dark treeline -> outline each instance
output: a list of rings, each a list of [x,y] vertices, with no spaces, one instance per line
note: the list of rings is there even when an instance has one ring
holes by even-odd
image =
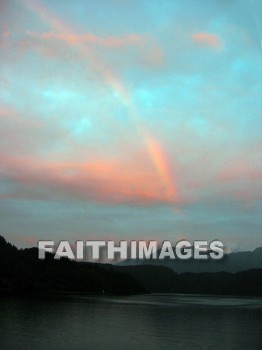
[[[185,273],[179,274],[167,267],[151,265],[123,266],[107,264],[83,263],[72,261],[65,259],[55,260],[53,254],[47,254],[46,260],[38,260],[38,248],[18,249],[0,236],[0,290],[24,294],[35,292],[70,292],[108,294],[135,294],[152,292],[167,293],[175,293],[227,295],[239,295],[262,296],[262,269],[253,269],[235,273],[226,272],[202,273]]]
[[[63,258],[59,260],[55,260],[51,254],[47,254],[45,260],[38,260],[38,249],[34,248],[19,250],[14,246],[7,242],[4,238],[0,236],[0,288],[3,290],[9,290],[17,293],[40,292],[72,292],[95,293],[125,294],[142,293],[147,291],[130,275],[117,270],[111,265],[106,265],[91,263],[82,263],[73,261]]]

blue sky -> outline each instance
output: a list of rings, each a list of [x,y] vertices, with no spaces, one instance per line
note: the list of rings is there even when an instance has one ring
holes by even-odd
[[[193,239],[221,239],[230,250],[252,249],[261,245],[261,161],[262,23],[259,14],[262,10],[261,1],[135,1],[121,0],[101,1],[52,1],[21,0],[17,1],[2,1],[0,5],[0,177],[1,220],[0,234],[19,246],[35,245],[38,239],[70,240],[83,239],[152,239],[177,241],[182,238]]]

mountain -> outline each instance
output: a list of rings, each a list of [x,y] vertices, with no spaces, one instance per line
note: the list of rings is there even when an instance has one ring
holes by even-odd
[[[134,266],[118,266],[119,271],[123,271],[128,273],[138,281],[143,287],[151,292],[160,293],[175,293],[198,294],[229,295],[239,295],[262,296],[262,269],[255,269],[234,273],[227,272],[205,273],[185,273],[179,274],[168,268],[163,266],[147,265],[138,265]]]
[[[76,262],[66,259],[54,260],[52,254],[47,254],[46,260],[38,260],[38,248],[33,248],[29,249],[19,250],[14,246],[7,242],[4,238],[0,236],[0,290],[12,290],[17,293],[40,292],[75,292],[98,293],[124,294],[143,293],[147,292],[131,275],[121,271],[117,271],[114,266],[91,263],[84,263]]]
[[[262,296],[262,269],[252,269],[235,273],[230,272],[178,273],[166,266],[149,265],[123,266],[118,265],[77,262],[66,259],[55,260],[53,254],[46,254],[46,260],[38,260],[38,248],[18,249],[0,236],[0,291],[14,292],[18,294],[27,294],[33,292],[49,293],[60,292],[71,292],[105,294],[135,294],[152,292],[165,293],[178,293],[197,294]],[[259,248],[252,253],[260,257],[261,252]],[[243,260],[246,253],[240,255]]]
[[[123,266],[140,265],[154,265],[167,267],[173,270],[178,273],[184,273],[189,272],[193,273],[216,272],[238,272],[253,269],[262,269],[262,247],[258,247],[254,251],[236,252],[227,254],[220,260],[200,260],[188,259],[190,260],[172,259],[166,258],[162,260],[155,260],[151,259],[147,260],[126,260],[119,263],[119,265]]]

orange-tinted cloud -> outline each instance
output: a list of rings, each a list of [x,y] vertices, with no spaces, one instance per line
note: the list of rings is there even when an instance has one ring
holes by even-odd
[[[109,36],[104,38],[95,35],[91,33],[81,34],[70,34],[68,33],[58,34],[51,32],[39,33],[35,33],[28,30],[27,34],[34,38],[46,40],[56,40],[63,41],[67,43],[72,45],[82,43],[99,45],[105,47],[114,48],[126,46],[132,46],[144,44],[146,39],[145,36],[136,34],[131,34],[121,37]]]
[[[202,46],[204,46],[212,48],[217,48],[222,46],[223,44],[223,43],[219,36],[215,34],[202,32],[198,32],[200,33],[195,33],[192,35],[193,41]]]
[[[9,157],[3,154],[0,157],[2,168],[2,174],[8,179],[16,183],[19,192],[24,196],[62,197],[67,196],[80,199],[93,200],[106,203],[125,203],[143,205],[161,203],[174,203],[174,200],[163,186],[157,175],[153,173],[146,163],[141,160],[140,163],[134,162],[122,162],[111,160],[99,160],[94,162],[84,163],[64,163],[52,162],[25,157]]]
[[[3,39],[4,38],[5,39],[9,37],[10,34],[9,31],[5,30],[7,31],[3,31],[1,35]]]
[[[236,164],[223,170],[219,175],[219,180],[223,182],[237,181],[242,179],[255,180],[261,180],[262,178],[262,170],[251,167],[247,164],[241,163],[240,164]]]

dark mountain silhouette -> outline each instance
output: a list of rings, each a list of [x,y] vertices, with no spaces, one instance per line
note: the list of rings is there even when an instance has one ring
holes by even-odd
[[[14,246],[7,242],[4,238],[0,236],[0,288],[3,290],[11,290],[17,293],[40,292],[71,292],[104,293],[121,294],[144,293],[147,291],[130,275],[122,271],[118,271],[111,265],[106,265],[91,263],[83,263],[71,261],[63,258],[59,260],[53,259],[53,254],[47,254],[46,260],[38,260],[38,248],[33,248],[29,249],[19,250]]]
[[[119,263],[119,265],[123,266],[140,265],[154,265],[167,267],[173,270],[178,273],[184,273],[189,272],[193,273],[212,272],[238,272],[253,269],[262,269],[262,247],[254,249],[254,251],[236,252],[227,254],[220,260],[200,260],[188,259],[190,260],[172,259],[166,258],[162,260],[155,260],[151,259],[147,260],[126,260]]]
[[[207,273],[185,273],[179,274],[167,267],[152,265],[122,266],[118,265],[76,262],[63,258],[55,261],[53,254],[47,254],[45,260],[38,260],[38,248],[18,249],[0,236],[0,290],[24,294],[35,292],[47,293],[62,292],[67,292],[119,294],[135,294],[151,292],[174,293],[183,293],[239,295],[262,296],[262,269],[255,269],[234,273],[225,272]],[[254,254],[261,255],[260,248]]]
[[[143,287],[151,292],[160,293],[176,293],[199,294],[228,295],[239,295],[262,296],[262,269],[256,269],[233,273],[226,272],[206,273],[185,273],[179,274],[168,268],[163,266],[147,265],[138,265],[134,266],[118,266],[119,271],[123,271],[127,272],[141,283]]]

